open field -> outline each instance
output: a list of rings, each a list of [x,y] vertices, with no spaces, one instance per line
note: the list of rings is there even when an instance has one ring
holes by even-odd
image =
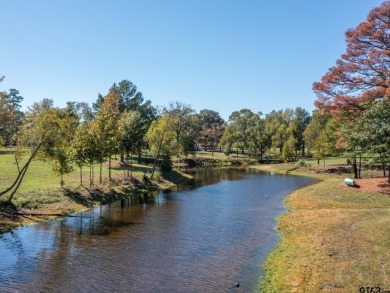
[[[269,256],[264,266],[267,274],[261,285],[261,292],[360,292],[360,287],[379,287],[383,290],[390,290],[390,193],[386,178],[356,180],[361,188],[345,187],[342,181],[348,174],[333,174],[309,172],[312,168],[293,170],[289,173],[311,176],[321,179],[321,182],[305,187],[294,192],[286,198],[287,213],[279,218],[279,227],[281,234],[281,242],[278,246]],[[284,173],[287,169],[292,169],[292,164],[260,166],[260,168]],[[336,159],[332,163],[337,165],[341,162]]]

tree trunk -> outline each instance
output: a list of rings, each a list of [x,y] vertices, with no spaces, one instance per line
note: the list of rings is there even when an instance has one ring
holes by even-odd
[[[354,174],[354,178],[358,178],[357,162],[356,157],[355,155],[353,158],[353,166]]]
[[[108,157],[109,165],[109,181],[112,181],[111,172],[111,155],[110,153]]]
[[[162,134],[161,138],[157,152],[153,166],[152,175],[151,173],[151,178],[152,180],[155,172],[157,162],[159,155],[162,145],[165,134],[165,130],[166,132],[165,128]]]
[[[30,157],[21,170],[12,185],[5,190],[1,192],[0,193],[0,198],[3,194],[4,195],[10,191],[18,184],[17,189],[19,185],[20,187],[20,181],[23,179],[24,175],[28,168],[31,162],[36,155],[38,151],[42,145],[42,143],[40,143],[31,155]]]
[[[92,174],[92,185],[94,185],[94,166],[93,161],[91,166]]]
[[[381,160],[383,172],[383,176],[386,177],[386,167],[385,162],[383,159]]]
[[[361,178],[361,171],[362,157],[363,156],[359,155],[359,164],[358,175],[359,177],[357,178]]]
[[[132,169],[133,165],[132,167],[132,161],[130,161],[130,165],[127,167],[130,168],[130,177],[132,180],[133,167]]]
[[[100,167],[99,172],[99,183],[102,184],[102,162],[100,162],[100,166],[98,167]]]
[[[83,186],[83,182],[82,169],[82,165],[80,165],[80,180],[81,186]]]
[[[389,164],[388,177],[388,183],[390,183],[390,162]]]
[[[14,153],[16,165],[17,165],[18,173],[20,173],[21,169],[20,171],[19,162],[17,157],[16,150]]]
[[[131,161],[131,155],[130,155],[127,153],[126,165],[127,177],[129,177],[129,156]]]
[[[26,173],[28,168],[25,168],[22,172],[22,174],[19,181],[17,185],[11,194],[8,200],[9,203],[11,203],[13,198],[15,195],[17,191],[20,186],[23,179]]]
[[[92,165],[90,162],[89,168],[90,166],[89,170],[90,168],[90,175],[89,173],[90,177],[90,184],[89,184],[91,187],[92,183]]]

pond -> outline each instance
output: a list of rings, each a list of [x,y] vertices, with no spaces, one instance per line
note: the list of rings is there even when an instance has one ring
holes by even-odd
[[[279,241],[275,218],[284,212],[284,198],[286,194],[310,182],[311,178],[278,175],[250,169],[209,169],[189,170],[195,178],[190,184],[92,209],[63,219],[26,226],[0,236],[0,291],[13,292],[256,292],[262,271],[260,264]],[[241,286],[233,287],[238,282]]]

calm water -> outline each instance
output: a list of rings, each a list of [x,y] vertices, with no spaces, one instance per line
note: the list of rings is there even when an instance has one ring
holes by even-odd
[[[124,201],[90,210],[61,220],[41,223],[24,227],[0,237],[0,292],[256,292],[262,270],[259,265],[278,242],[275,217],[284,212],[283,198],[286,194],[297,188],[310,182],[308,178],[289,176],[280,176],[248,170],[216,169],[194,170],[195,181],[189,185],[150,195],[132,201]],[[240,287],[229,289],[236,282],[240,282]]]

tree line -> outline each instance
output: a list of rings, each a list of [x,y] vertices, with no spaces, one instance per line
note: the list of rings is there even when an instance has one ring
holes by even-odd
[[[130,80],[124,80],[111,87],[106,95],[99,94],[95,103],[91,106],[83,102],[68,102],[64,108],[54,107],[53,99],[45,99],[35,103],[25,111],[20,111],[23,98],[16,89],[0,92],[0,145],[15,148],[15,160],[18,171],[18,176],[10,187],[0,192],[0,196],[9,193],[13,196],[24,177],[29,166],[34,159],[49,161],[53,169],[60,177],[72,171],[77,167],[80,171],[80,184],[83,184],[83,168],[89,168],[89,184],[102,183],[102,164],[107,163],[109,167],[108,179],[112,181],[111,168],[112,157],[117,154],[125,168],[130,166],[128,158],[132,156],[141,157],[142,151],[148,151],[154,158],[153,163],[152,179],[157,166],[166,172],[171,169],[173,156],[186,157],[201,149],[212,152],[221,150],[228,156],[234,152],[244,153],[252,157],[262,158],[270,153],[280,153],[282,158],[288,160],[299,153],[304,155],[306,146],[304,136],[304,131],[309,123],[311,116],[307,111],[301,108],[274,111],[264,116],[261,112],[255,113],[248,109],[232,112],[227,122],[215,110],[203,109],[198,113],[189,105],[178,101],[162,107],[154,107],[150,100],[145,100],[142,94]],[[28,160],[21,160],[22,156],[28,154]],[[101,167],[95,171],[96,164]]]
[[[369,154],[374,163],[380,163],[385,177],[387,165],[390,183],[390,1],[386,1],[369,13],[366,21],[346,32],[347,50],[330,70],[317,82],[312,85],[317,96],[316,107],[312,114],[302,108],[275,110],[267,114],[246,109],[234,111],[225,122],[217,111],[206,109],[197,112],[189,105],[178,101],[162,107],[154,107],[150,100],[145,100],[142,94],[131,81],[125,80],[113,85],[105,96],[100,94],[91,108],[87,103],[70,102],[63,108],[53,107],[53,100],[45,99],[30,106],[25,113],[21,111],[22,97],[16,89],[0,92],[0,145],[15,147],[15,160],[18,170],[18,176],[10,187],[0,192],[0,196],[9,193],[11,201],[33,158],[49,161],[55,172],[61,176],[71,171],[76,165],[80,170],[80,183],[83,184],[82,169],[89,168],[90,184],[102,179],[102,164],[108,162],[109,168],[109,180],[111,180],[111,160],[114,155],[119,155],[122,165],[129,167],[127,160],[132,154],[141,157],[142,151],[148,150],[154,157],[151,179],[158,165],[164,171],[171,170],[173,156],[187,156],[200,149],[212,152],[220,150],[229,156],[233,153],[243,153],[261,160],[265,157],[275,156],[287,162],[300,156],[312,156],[319,160],[323,158],[341,153],[348,156],[353,166],[354,176],[359,179],[363,155]],[[30,155],[23,166],[19,166],[20,158],[28,150]],[[95,179],[95,164],[100,165],[98,178]]]

